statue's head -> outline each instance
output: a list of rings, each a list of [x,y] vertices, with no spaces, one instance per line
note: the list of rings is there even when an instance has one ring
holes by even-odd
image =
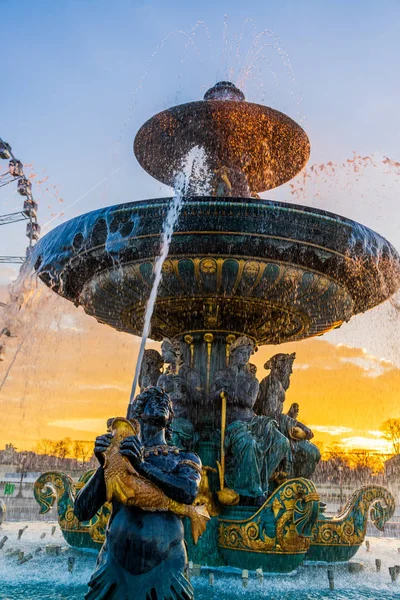
[[[266,369],[270,369],[272,373],[278,377],[281,382],[283,387],[286,389],[289,387],[290,381],[290,376],[292,372],[293,363],[296,357],[296,353],[294,352],[290,354],[279,353],[270,358],[265,364],[264,367]]]
[[[229,349],[230,353],[230,363],[243,366],[247,364],[250,360],[250,356],[255,353],[255,345],[253,340],[246,336],[242,336],[238,338],[231,344]]]
[[[141,369],[141,373],[147,373],[153,370],[159,370],[163,367],[164,362],[162,357],[158,351],[154,349],[146,349],[144,352]]]
[[[169,426],[173,419],[174,414],[171,402],[168,395],[163,388],[154,386],[147,388],[140,394],[136,397],[129,412],[129,419],[137,419],[143,423],[158,426],[164,429]]]
[[[163,361],[168,364],[175,363],[179,361],[182,351],[181,347],[181,343],[177,340],[171,340],[167,338],[164,338],[161,345],[161,350]]]

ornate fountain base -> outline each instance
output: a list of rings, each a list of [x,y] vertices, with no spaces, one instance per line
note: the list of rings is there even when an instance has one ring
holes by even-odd
[[[106,503],[91,520],[80,522],[74,514],[74,500],[78,491],[86,484],[93,474],[95,470],[89,470],[76,482],[68,475],[62,472],[52,471],[43,473],[36,481],[34,485],[34,496],[40,506],[40,514],[46,514],[53,506],[55,501],[57,501],[58,522],[64,538],[68,544],[74,547],[100,550],[105,538],[106,527],[111,513],[111,504]]]
[[[319,496],[312,482],[301,478],[288,480],[278,488],[258,511],[245,517],[245,513],[252,513],[254,509],[247,507],[225,507],[219,518],[218,545],[226,565],[254,570],[261,567],[264,572],[290,572],[303,562],[311,541],[313,526],[318,518],[319,508]]]
[[[350,559],[355,555],[365,538],[368,516],[379,531],[383,531],[385,523],[390,519],[394,512],[395,504],[392,494],[383,486],[365,485],[354,492],[344,507],[337,516],[330,518],[320,515],[314,528],[310,547],[307,553],[307,560],[314,561],[325,561],[329,562],[346,561]]]
[[[193,545],[191,535],[186,536],[190,561],[209,566],[228,566],[252,570],[262,568],[264,572],[290,572],[297,568],[304,560],[336,562],[349,560],[355,554],[365,538],[368,515],[378,529],[383,530],[384,525],[393,514],[395,506],[393,497],[387,489],[381,486],[364,486],[355,492],[339,515],[329,518],[319,512],[319,496],[313,482],[303,478],[297,478],[288,481],[278,487],[258,511],[246,506],[222,507],[219,515],[211,518],[205,533],[197,545]],[[58,521],[65,540],[72,546],[82,548],[100,549],[105,539],[106,526],[111,513],[111,506],[106,503],[91,521],[79,522],[75,515],[73,506],[76,493],[91,477],[94,471],[87,471],[76,484],[68,475],[61,472],[46,472],[35,481],[34,494],[43,514],[49,511],[57,500]],[[189,532],[190,526],[185,523],[185,529]]]

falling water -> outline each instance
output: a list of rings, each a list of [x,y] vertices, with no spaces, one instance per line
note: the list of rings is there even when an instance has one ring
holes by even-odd
[[[208,178],[205,153],[203,149],[196,146],[187,154],[182,170],[177,173],[175,180],[175,194],[171,203],[163,228],[160,253],[155,263],[154,272],[154,280],[146,309],[143,331],[135,373],[130,397],[129,406],[133,403],[134,399],[146,343],[150,332],[151,320],[158,291],[162,276],[162,267],[168,255],[170,245],[175,226],[178,220],[181,211],[185,196],[189,188],[200,187],[204,193],[208,185]]]

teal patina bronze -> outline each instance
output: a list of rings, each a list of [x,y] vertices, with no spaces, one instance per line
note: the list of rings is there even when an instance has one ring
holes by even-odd
[[[260,199],[257,194],[288,181],[306,165],[310,150],[307,135],[294,121],[273,109],[246,102],[243,93],[229,82],[221,82],[208,91],[203,100],[168,109],[146,122],[135,137],[134,149],[139,162],[153,176],[171,185],[187,154],[197,147],[203,149],[207,177],[200,193],[191,177],[181,213],[175,226],[151,320],[151,338],[162,342],[162,357],[155,351],[147,351],[139,379],[140,388],[159,385],[169,393],[175,415],[165,429],[165,441],[160,451],[195,452],[203,462],[197,503],[206,506],[212,519],[196,547],[186,535],[190,559],[203,564],[289,572],[304,560],[348,560],[364,540],[368,513],[380,529],[393,513],[393,498],[386,489],[368,485],[356,493],[341,515],[328,519],[320,508],[319,497],[311,478],[320,454],[311,441],[313,433],[298,420],[295,408],[285,415],[283,406],[294,356],[277,354],[264,366],[272,371],[260,384],[249,358],[259,345],[298,341],[323,334],[388,299],[400,286],[400,258],[393,246],[376,232],[344,217],[313,208]],[[121,331],[141,336],[165,219],[172,201],[169,197],[117,205],[84,214],[57,227],[38,242],[29,260],[44,283],[101,322]],[[36,481],[35,496],[45,513],[57,499],[60,526],[67,541],[76,546],[101,547],[111,508],[105,503],[88,522],[79,522],[74,512],[75,490],[90,480],[91,472],[78,484],[62,473],[45,473]],[[133,457],[140,467],[154,451]]]

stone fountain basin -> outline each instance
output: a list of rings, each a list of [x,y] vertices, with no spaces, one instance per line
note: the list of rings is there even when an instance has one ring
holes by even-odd
[[[400,286],[400,258],[393,246],[377,233],[349,219],[324,211],[297,205],[247,198],[187,197],[172,239],[152,319],[151,338],[157,340],[190,332],[225,332],[250,335],[260,344],[276,344],[320,335],[389,298]],[[160,251],[161,233],[171,197],[122,204],[84,214],[57,227],[41,239],[35,247],[31,260],[39,277],[58,294],[83,307],[88,314],[118,330],[141,335],[146,304],[151,290],[155,260]]]

